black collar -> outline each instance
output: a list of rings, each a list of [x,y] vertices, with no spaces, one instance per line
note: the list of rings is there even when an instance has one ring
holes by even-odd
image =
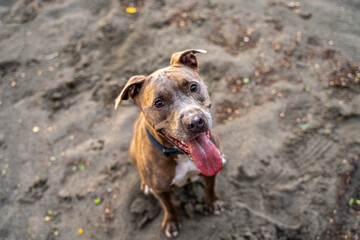
[[[166,158],[172,155],[183,154],[183,152],[176,148],[167,148],[162,145],[153,137],[145,126],[145,130],[148,137],[151,143],[161,150]]]

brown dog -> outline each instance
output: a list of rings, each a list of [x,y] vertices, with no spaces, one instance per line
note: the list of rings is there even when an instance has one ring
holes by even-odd
[[[148,76],[132,76],[120,94],[115,101],[115,110],[119,104],[121,100],[133,99],[142,110],[135,124],[134,133],[130,147],[130,157],[137,167],[141,177],[141,188],[146,194],[152,192],[160,202],[164,210],[162,226],[166,236],[170,238],[178,235],[180,226],[176,211],[170,200],[170,191],[197,179],[202,174],[205,178],[205,200],[210,210],[217,214],[223,211],[223,202],[215,192],[215,177],[222,167],[224,160],[219,150],[220,146],[218,139],[212,130],[212,119],[209,111],[211,104],[206,86],[197,71],[198,65],[195,53],[207,53],[203,50],[188,50],[172,54],[171,66],[156,71]]]

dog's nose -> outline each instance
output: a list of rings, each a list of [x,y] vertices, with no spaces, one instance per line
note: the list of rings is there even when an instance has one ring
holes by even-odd
[[[183,123],[187,130],[188,130],[195,133],[201,131],[205,124],[205,122],[204,117],[200,114],[198,114],[188,119],[187,120],[183,119]]]

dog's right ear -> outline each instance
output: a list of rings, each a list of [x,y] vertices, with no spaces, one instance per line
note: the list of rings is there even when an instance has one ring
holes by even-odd
[[[183,65],[191,68],[195,70],[198,70],[198,64],[197,60],[195,56],[196,53],[207,53],[207,51],[206,50],[198,49],[190,49],[180,52],[174,53],[171,58],[170,65],[174,66]]]
[[[138,94],[140,91],[141,87],[144,82],[146,77],[143,75],[138,75],[131,77],[119,95],[115,100],[115,111],[122,100],[128,100],[130,96],[131,100],[135,100],[135,98]]]

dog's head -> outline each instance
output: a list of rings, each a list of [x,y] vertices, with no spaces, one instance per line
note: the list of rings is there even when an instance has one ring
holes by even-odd
[[[173,54],[170,66],[156,71],[148,76],[132,76],[116,100],[115,109],[116,109],[121,100],[133,99],[142,110],[147,121],[158,132],[184,142],[188,141],[196,137],[199,133],[208,132],[212,125],[212,119],[209,111],[211,104],[206,86],[198,73],[198,64],[194,53],[207,53],[203,50],[188,50]]]
[[[210,113],[211,102],[209,96],[206,85],[198,73],[198,63],[194,53],[207,53],[203,50],[187,50],[172,55],[170,66],[156,71],[148,76],[135,76],[130,79],[118,97],[115,101],[115,110],[121,100],[133,99],[141,109],[144,114],[146,121],[160,134],[183,151],[189,154],[195,163],[205,164],[202,160],[210,156],[203,156],[205,151],[213,155],[217,158],[220,152],[210,140],[210,131],[212,124],[212,119]],[[209,173],[204,175],[214,175],[213,170],[209,170]]]

